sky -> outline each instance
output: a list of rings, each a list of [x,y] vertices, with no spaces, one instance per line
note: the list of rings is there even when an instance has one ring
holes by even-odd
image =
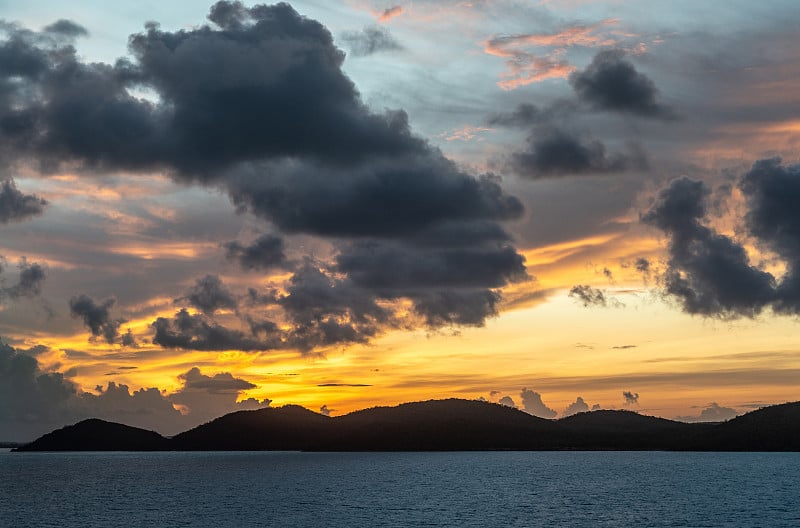
[[[294,404],[335,416],[366,407],[440,398],[484,398],[551,419],[597,408],[623,409],[685,421],[720,421],[762,406],[796,400],[800,383],[800,164],[800,4],[791,0],[710,2],[591,0],[306,0],[280,4],[77,0],[0,2],[0,440],[23,441],[83,418],[97,417],[173,434],[235,410]]]

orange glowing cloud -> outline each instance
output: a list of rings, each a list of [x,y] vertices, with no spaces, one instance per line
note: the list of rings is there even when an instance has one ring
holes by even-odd
[[[401,15],[405,12],[404,8],[398,5],[386,9],[378,15],[377,20],[378,22],[383,23],[387,22],[392,19]]]
[[[574,46],[593,48],[617,46],[625,39],[638,36],[616,30],[608,32],[607,28],[618,25],[620,19],[610,18],[591,25],[581,25],[571,26],[554,33],[541,33],[501,36],[490,39],[484,43],[484,52],[490,55],[506,58],[506,70],[502,75],[502,80],[497,83],[503,90],[512,90],[521,86],[556,78],[567,78],[576,68],[563,59],[566,49]],[[528,47],[550,48],[543,53],[527,51]]]

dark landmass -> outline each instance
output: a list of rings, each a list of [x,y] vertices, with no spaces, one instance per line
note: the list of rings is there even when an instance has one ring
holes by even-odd
[[[450,399],[402,404],[395,407],[377,407],[331,418],[294,405],[231,413],[168,439],[153,432],[94,419],[56,430],[22,447],[17,451],[102,451],[203,450],[408,451],[508,450],[684,450],[713,451],[800,451],[800,401],[763,408],[722,423],[685,423],[641,415],[632,411],[605,410],[582,413],[558,420],[541,419],[515,409],[488,402]]]
[[[158,433],[98,419],[88,419],[73,425],[64,427],[46,434],[31,443],[15,449],[15,451],[149,451],[170,450],[169,441]]]
[[[0,449],[16,448],[19,447],[23,445],[22,443],[14,442],[0,442]]]

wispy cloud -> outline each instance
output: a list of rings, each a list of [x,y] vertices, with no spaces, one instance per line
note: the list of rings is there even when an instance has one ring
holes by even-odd
[[[506,69],[497,85],[506,91],[530,84],[556,78],[566,78],[577,69],[565,59],[567,49],[573,47],[597,48],[618,46],[623,40],[637,35],[608,29],[619,25],[619,19],[608,18],[594,24],[586,25],[573,25],[555,32],[497,36],[485,42],[484,51],[488,54],[506,59]]]

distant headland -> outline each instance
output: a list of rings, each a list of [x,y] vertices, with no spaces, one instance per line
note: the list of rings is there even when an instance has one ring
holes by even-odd
[[[92,418],[54,431],[14,450],[23,451],[250,451],[277,450],[328,451],[452,451],[485,450],[660,450],[683,451],[800,451],[800,402],[769,406],[721,423],[684,423],[618,410],[604,410],[581,413],[557,420],[539,418],[516,409],[481,401],[449,399],[409,403],[391,407],[376,407],[336,417],[328,417],[294,405],[231,413],[170,438],[154,432]]]

